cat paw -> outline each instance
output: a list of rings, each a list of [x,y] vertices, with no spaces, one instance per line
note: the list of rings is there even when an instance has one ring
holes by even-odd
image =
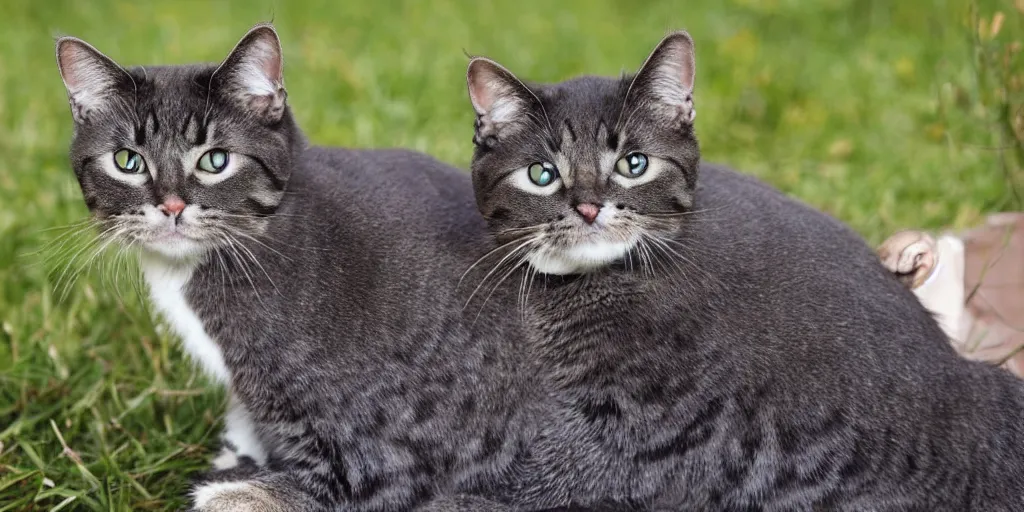
[[[193,502],[192,510],[196,512],[285,512],[289,510],[286,504],[277,499],[267,490],[251,482],[243,481],[220,481],[201,484],[195,487],[191,494]]]
[[[935,239],[928,234],[920,231],[902,231],[891,236],[879,246],[877,253],[884,267],[896,275],[898,279],[910,289],[914,289],[924,283],[936,267],[938,259],[938,253]]]
[[[239,465],[239,456],[233,448],[225,444],[222,448],[218,456],[213,459],[211,463],[214,470],[224,470],[233,468]]]
[[[251,456],[241,453],[229,444],[225,443],[221,449],[220,453],[211,461],[212,470],[217,471],[223,471],[239,469],[247,471],[252,470],[258,470],[262,465]]]
[[[211,469],[199,476],[195,482],[201,484],[205,483],[248,480],[255,475],[260,472],[261,468],[254,460],[246,456],[238,456],[233,460],[234,464],[220,468],[215,463]]]

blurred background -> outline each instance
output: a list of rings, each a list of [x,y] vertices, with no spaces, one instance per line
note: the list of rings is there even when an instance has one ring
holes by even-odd
[[[669,29],[689,29],[697,43],[697,127],[705,159],[734,165],[851,224],[873,244],[900,228],[962,228],[978,222],[988,212],[1022,209],[1024,186],[1024,0],[890,2],[886,0],[764,0],[652,1],[611,0],[423,1],[317,1],[177,2],[6,0],[0,20],[0,510],[166,510],[181,507],[184,490],[215,449],[225,397],[192,369],[171,337],[151,321],[129,258],[94,253],[79,223],[88,215],[65,155],[73,127],[53,54],[53,38],[64,34],[82,37],[123,65],[219,61],[254,22],[273,20],[283,40],[289,102],[310,139],[319,144],[367,147],[408,146],[464,167],[470,159],[473,116],[464,92],[466,53],[493,57],[523,78],[551,82],[582,74],[614,75],[635,69]]]

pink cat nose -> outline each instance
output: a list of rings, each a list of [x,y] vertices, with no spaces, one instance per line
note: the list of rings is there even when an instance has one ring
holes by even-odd
[[[185,202],[179,197],[175,195],[170,195],[165,198],[162,204],[158,205],[158,209],[166,215],[171,216],[177,216],[183,211],[186,206]]]
[[[587,224],[592,224],[598,215],[600,210],[600,206],[590,203],[581,203],[576,206],[576,209]]]

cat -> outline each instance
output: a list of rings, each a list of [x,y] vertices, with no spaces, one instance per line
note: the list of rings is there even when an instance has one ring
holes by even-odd
[[[519,318],[506,312],[515,299],[503,290],[483,289],[467,307],[474,288],[458,282],[477,284],[483,275],[465,270],[493,247],[474,205],[469,174],[421,154],[403,150],[352,150],[309,146],[287,104],[280,39],[271,25],[259,25],[247,33],[221,64],[123,68],[82,40],[66,37],[55,43],[59,70],[68,94],[75,129],[69,156],[89,211],[100,225],[100,236],[137,250],[154,307],[181,338],[185,349],[204,371],[231,391],[224,450],[214,461],[214,469],[189,492],[188,506],[200,511],[401,510],[430,503],[443,508],[449,503],[473,509],[488,500],[473,495],[508,472],[522,449],[521,411],[501,404],[533,403]]]
[[[693,38],[680,31],[666,36],[635,74],[620,78],[582,77],[555,84],[528,84],[491,59],[473,58],[466,79],[476,118],[471,169],[477,205],[491,232],[530,287],[526,308],[529,341],[547,397],[535,416],[536,431],[509,500],[524,508],[612,503],[644,510],[1024,510],[1024,385],[1003,371],[959,358],[932,317],[851,229],[754,179],[702,161],[695,131],[695,59]]]
[[[280,39],[268,24],[250,30],[220,65],[124,68],[74,37],[57,40],[57,58],[76,126],[69,155],[86,203],[105,236],[138,250],[152,301],[200,366],[231,390],[231,406],[225,423],[228,449],[189,494],[189,506],[200,511],[452,510],[796,508],[820,495],[848,507],[882,508],[874,498],[886,496],[938,509],[1003,500],[1019,486],[998,471],[1019,461],[1019,428],[989,405],[1000,400],[1019,410],[1019,390],[997,373],[957,360],[945,343],[922,343],[940,330],[849,230],[754,181],[715,167],[702,167],[700,184],[656,184],[648,200],[622,199],[624,209],[691,200],[692,205],[659,221],[680,227],[675,237],[680,257],[637,250],[620,262],[602,245],[583,262],[557,253],[535,255],[537,267],[518,267],[518,241],[496,243],[488,233],[515,233],[501,222],[535,222],[526,210],[534,196],[492,197],[482,177],[507,164],[522,168],[530,142],[550,138],[543,129],[518,131],[529,89],[485,62],[475,60],[469,76],[520,96],[503,96],[479,117],[473,177],[416,152],[309,147],[290,111],[284,86]],[[941,462],[957,472],[971,456],[983,458],[968,479],[978,492],[958,502],[956,475],[932,492],[935,500],[891,490]],[[586,79],[550,89],[573,107],[611,106],[629,94],[627,80]],[[694,141],[650,122],[647,152],[660,148],[690,166],[700,157]],[[647,78],[650,61],[632,83],[647,95],[630,105],[666,114],[661,77]],[[596,293],[611,307],[634,306],[590,318]],[[876,448],[886,428],[893,440],[887,463]],[[661,328],[690,330],[659,344]],[[601,116],[601,108],[575,111],[585,122]],[[940,423],[933,405],[961,414]],[[601,208],[574,210],[603,224]],[[793,484],[792,502],[779,503],[786,481]],[[556,169],[541,164],[534,177],[555,177]],[[780,238],[764,239],[765,215]],[[920,420],[927,435],[907,439]],[[565,112],[550,104],[540,120]],[[601,334],[620,334],[613,344],[601,343]],[[562,158],[583,157],[584,143]],[[897,459],[910,471],[893,477]],[[643,110],[634,121],[658,121]],[[871,300],[849,293],[868,288]],[[960,386],[937,397],[932,389]],[[565,305],[550,300],[570,291]]]

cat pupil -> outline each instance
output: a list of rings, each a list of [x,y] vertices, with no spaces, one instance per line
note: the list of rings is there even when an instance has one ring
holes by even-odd
[[[201,170],[211,173],[218,173],[224,170],[228,162],[228,153],[223,150],[215,149],[207,152],[202,156],[197,166]]]
[[[528,172],[530,180],[535,184],[539,186],[546,186],[553,182],[557,174],[557,169],[550,163],[545,162],[543,163],[534,163],[529,167]]]
[[[616,165],[617,172],[625,177],[634,178],[644,174],[648,166],[648,159],[646,155],[638,152],[627,154],[627,155],[619,160]]]
[[[115,165],[122,171],[126,173],[134,173],[141,172],[142,164],[141,156],[127,149],[122,149],[115,153],[114,156]]]
[[[645,170],[647,165],[647,160],[645,156],[641,154],[635,153],[628,157],[629,159],[629,165],[631,174],[636,175],[642,174]]]

